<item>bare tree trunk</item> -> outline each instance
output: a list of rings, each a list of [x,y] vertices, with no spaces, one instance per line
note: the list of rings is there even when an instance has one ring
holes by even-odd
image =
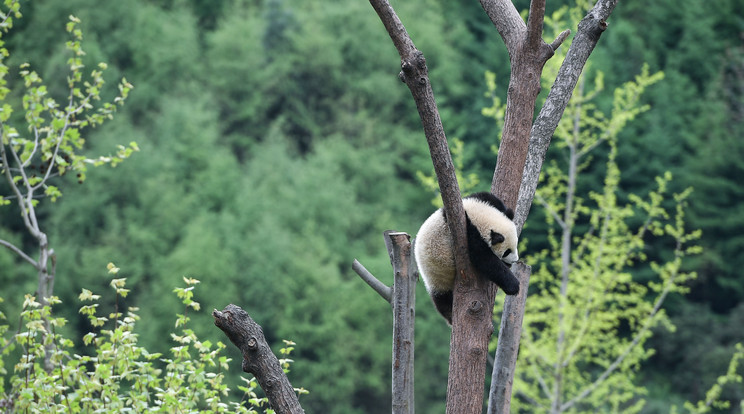
[[[392,377],[392,413],[397,414],[414,414],[414,352],[415,292],[418,275],[410,241],[410,237],[407,233],[390,231],[384,231],[384,239],[394,272],[394,283],[392,288],[387,286],[376,278],[355,259],[351,268],[385,300],[391,305],[393,313]]]
[[[240,307],[230,304],[221,312],[215,309],[212,314],[215,320],[215,325],[225,332],[229,339],[240,349],[243,356],[242,367],[243,371],[253,374],[264,391],[274,411],[279,414],[299,414],[304,412],[299,402],[297,394],[287,378],[278,360],[271,350],[265,339],[261,327]]]
[[[393,344],[392,367],[392,414],[414,414],[414,348],[415,294],[416,283],[418,279],[409,235],[405,233],[386,233],[386,239],[390,240],[389,252],[393,266],[394,274],[393,294],[391,303],[393,310]]]

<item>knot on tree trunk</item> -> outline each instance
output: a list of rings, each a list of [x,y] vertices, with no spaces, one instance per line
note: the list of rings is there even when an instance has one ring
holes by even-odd
[[[471,301],[468,307],[468,314],[473,317],[479,317],[479,315],[483,313],[486,307],[485,306],[483,302],[479,300],[473,300],[475,301]]]
[[[599,39],[603,32],[607,29],[608,25],[607,21],[603,19],[597,19],[589,13],[585,18],[581,20],[578,26],[578,32],[585,32],[588,37],[592,42],[596,43]]]
[[[423,53],[416,49],[408,56],[401,61],[401,72],[399,73],[399,77],[402,82],[406,83],[410,80],[415,80],[422,85],[426,84],[428,76],[428,70],[426,64],[426,60]]]

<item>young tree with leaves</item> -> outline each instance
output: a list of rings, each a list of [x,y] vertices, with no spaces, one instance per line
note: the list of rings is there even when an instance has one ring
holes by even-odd
[[[617,135],[624,125],[649,107],[637,103],[644,89],[661,78],[660,72],[652,75],[645,69],[636,79],[615,90],[612,112],[606,117],[591,101],[602,88],[601,76],[597,76],[594,90],[587,93],[583,76],[556,134],[555,147],[565,154],[566,163],[551,162],[545,169],[543,181],[535,196],[545,209],[549,228],[549,248],[532,255],[539,269],[533,274],[531,291],[524,321],[518,374],[515,381],[516,400],[514,406],[534,412],[560,413],[571,410],[604,410],[636,412],[642,407],[641,388],[632,380],[640,365],[652,352],[642,346],[654,327],[668,323],[661,306],[669,293],[685,291],[684,283],[695,275],[680,270],[683,256],[699,252],[699,248],[689,244],[699,237],[699,231],[688,233],[684,227],[684,209],[689,191],[674,196],[676,211],[671,215],[661,207],[670,175],[657,178],[658,189],[649,194],[646,200],[633,195],[627,205],[616,198],[621,176],[615,161],[617,153]],[[673,257],[665,263],[650,263],[657,279],[645,286],[633,280],[631,268],[647,261],[646,242],[651,236],[669,238],[675,247]],[[609,147],[604,186],[601,192],[582,196],[578,190],[580,173],[592,165],[590,154],[602,144]],[[636,229],[630,226],[631,218],[643,217]]]
[[[84,139],[82,133],[85,128],[98,126],[112,117],[118,106],[122,105],[132,87],[124,78],[119,85],[119,95],[110,102],[99,103],[104,83],[103,72],[107,65],[101,63],[85,77],[83,60],[82,37],[78,19],[71,17],[65,28],[72,38],[65,45],[71,56],[67,62],[69,70],[67,81],[68,96],[61,100],[51,96],[41,77],[26,64],[20,66],[19,74],[24,88],[22,103],[23,120],[14,118],[14,108],[9,98],[10,89],[6,78],[11,69],[4,63],[10,53],[0,44],[0,110],[0,171],[9,190],[8,194],[0,194],[0,207],[16,203],[27,232],[37,244],[38,250],[36,257],[9,241],[0,239],[0,244],[34,267],[38,275],[36,296],[43,306],[53,296],[56,267],[56,257],[38,215],[38,206],[41,199],[47,198],[53,202],[63,195],[59,187],[62,176],[75,174],[79,183],[85,182],[88,165],[97,166],[107,164],[114,166],[138,149],[133,141],[128,147],[120,146],[113,155],[90,158],[83,154]],[[12,28],[14,20],[21,17],[19,0],[4,0],[5,9],[0,15],[0,43],[3,34]],[[23,124],[21,129],[13,125]]]

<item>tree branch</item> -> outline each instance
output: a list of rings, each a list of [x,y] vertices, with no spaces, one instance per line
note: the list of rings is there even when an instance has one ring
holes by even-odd
[[[37,220],[33,203],[33,197],[34,189],[30,186],[26,172],[21,161],[13,148],[9,146],[10,152],[15,162],[19,166],[18,170],[21,175],[21,180],[24,184],[27,191],[26,195],[23,194],[14,179],[11,172],[10,163],[5,146],[1,141],[0,143],[0,159],[4,168],[6,179],[12,190],[17,198],[23,221],[26,228],[33,237],[40,241],[45,235],[40,231]],[[0,123],[0,128],[5,128],[4,124]]]
[[[410,236],[406,233],[385,231],[385,237],[394,270],[394,278],[392,302],[393,316],[392,395],[392,414],[414,414],[414,348],[415,296],[416,283],[418,279],[410,241]]]
[[[236,305],[230,304],[222,311],[214,310],[212,314],[215,320],[215,325],[225,332],[231,342],[239,348],[243,356],[242,367],[243,371],[253,374],[264,391],[274,411],[279,414],[295,414],[304,413],[296,393],[266,341],[261,328],[245,311]]]
[[[4,240],[0,239],[0,245],[4,246],[15,253],[19,255],[22,259],[26,261],[38,269],[38,263],[30,257],[17,247],[9,242]]]
[[[380,281],[359,262],[355,258],[352,265],[352,269],[374,290],[385,300],[389,303],[391,303],[392,293],[392,289]]]
[[[390,4],[387,0],[370,0],[370,3],[377,13],[393,42],[393,43],[402,59],[410,59],[417,50],[406,30],[403,24]]]
[[[545,0],[532,0],[530,3],[530,8],[527,23],[527,28],[526,45],[528,49],[537,50],[540,45],[542,38],[545,9]]]
[[[462,259],[467,257],[465,237],[465,216],[454,168],[445,135],[428,76],[428,71],[423,53],[417,49],[399,18],[390,4],[387,0],[370,0],[370,3],[379,16],[401,57],[401,70],[399,77],[408,87],[416,104],[430,151],[439,184],[445,210],[455,243],[456,256],[456,263],[468,261]]]
[[[507,0],[480,0],[480,4],[496,28],[505,44],[509,53],[510,58],[516,55],[521,43],[526,36],[527,27],[511,1]]]
[[[508,413],[511,400],[513,380],[519,348],[519,339],[521,335],[524,310],[531,271],[531,267],[521,262],[517,262],[511,269],[520,282],[520,292],[505,303],[499,331],[499,344],[497,348],[493,369],[488,411],[489,414]]]
[[[468,258],[465,225],[465,214],[452,160],[428,75],[428,71],[423,53],[416,48],[402,24],[387,0],[369,0],[382,21],[401,57],[401,70],[399,77],[408,87],[416,104],[426,137],[439,185],[449,229],[452,236],[455,265],[457,270],[454,305],[455,317],[451,339],[450,364],[447,396],[447,412],[475,413],[482,411],[483,385],[487,342],[493,330],[491,319],[493,300],[489,303],[481,298],[472,300],[468,297],[459,296],[457,292],[480,292],[486,289],[485,282],[476,277]],[[482,381],[474,380],[479,377]]]
[[[580,23],[575,37],[548,96],[537,118],[532,125],[529,141],[529,149],[524,163],[515,211],[515,223],[520,234],[528,215],[534,196],[543,162],[553,134],[561,118],[587,60],[607,26],[606,20],[614,9],[618,0],[598,0],[594,7]],[[524,292],[520,286],[520,296],[506,296],[503,314],[524,313],[525,302],[518,299]],[[500,333],[497,346],[497,353],[504,349],[519,349],[519,335],[506,335]],[[506,370],[507,378],[496,378],[503,373],[497,372],[498,362],[494,367],[494,377],[491,382],[499,384],[505,381],[510,385],[513,380],[513,371]],[[507,396],[506,405],[495,402],[496,407],[488,409],[492,413],[509,413],[510,396]],[[513,324],[517,322],[503,316],[501,330],[509,332],[517,329]],[[502,362],[505,367],[515,366],[517,354],[509,351]],[[568,31],[563,31],[548,47],[554,51],[568,35]],[[504,177],[498,175],[499,169],[498,163],[491,189],[497,194],[499,179]],[[506,121],[502,147],[506,137]],[[498,395],[490,398],[500,402]],[[513,70],[512,79],[516,76]],[[499,162],[502,155],[500,149]]]

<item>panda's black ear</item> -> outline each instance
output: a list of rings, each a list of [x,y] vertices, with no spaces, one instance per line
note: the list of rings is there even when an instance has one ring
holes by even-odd
[[[514,211],[511,209],[507,207],[506,206],[504,213],[509,219],[513,221],[514,217]]]
[[[501,243],[505,241],[505,237],[500,233],[491,230],[491,246]]]

